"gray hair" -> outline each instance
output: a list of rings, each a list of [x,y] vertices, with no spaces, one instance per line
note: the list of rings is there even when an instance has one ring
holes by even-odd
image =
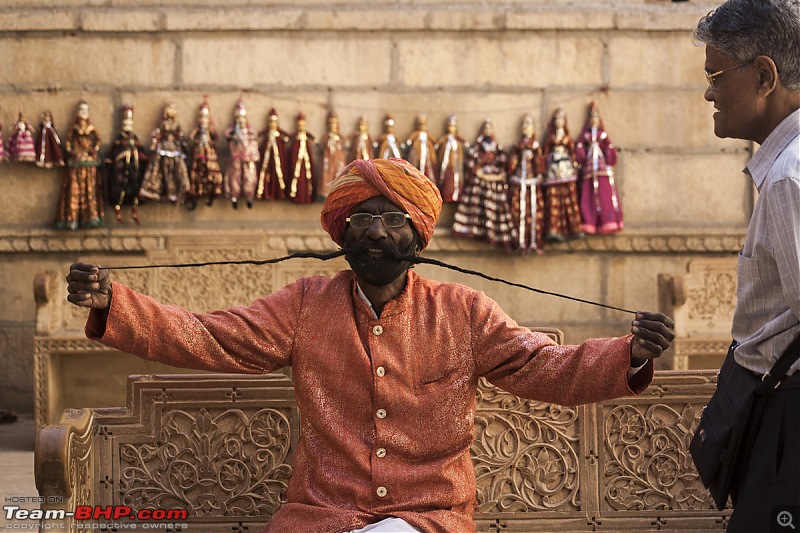
[[[794,91],[800,91],[800,0],[727,0],[724,4],[701,19],[694,30],[694,39],[709,46],[740,63],[749,61],[761,55],[770,57],[776,65],[782,86]]]

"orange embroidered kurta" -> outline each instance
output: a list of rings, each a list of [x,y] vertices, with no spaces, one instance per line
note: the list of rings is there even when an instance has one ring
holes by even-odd
[[[86,335],[120,350],[172,365],[224,372],[267,373],[291,365],[302,424],[286,501],[269,522],[265,532],[341,533],[394,515],[429,533],[474,532],[475,478],[469,449],[473,440],[477,382],[482,375],[509,392],[528,398],[571,405],[642,392],[652,377],[652,364],[635,375],[632,391],[628,383],[630,337],[588,340],[579,346],[557,346],[545,335],[519,326],[483,293],[461,285],[426,280],[410,270],[404,293],[387,304],[377,320],[356,293],[355,274],[346,270],[331,278],[309,276],[249,305],[203,315],[161,304],[116,282],[104,332],[99,312],[93,311],[86,326]]]

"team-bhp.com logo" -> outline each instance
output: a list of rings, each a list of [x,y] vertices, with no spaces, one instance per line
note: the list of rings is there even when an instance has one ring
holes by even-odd
[[[61,509],[37,509],[29,510],[16,505],[3,505],[6,520],[10,523],[15,520],[44,520],[51,523],[65,520],[69,517],[73,519],[73,527],[77,529],[84,529],[82,522],[95,521],[109,521],[127,529],[135,529],[137,524],[131,522],[145,522],[139,525],[142,529],[163,527],[188,518],[188,512],[184,509],[144,509],[136,511],[129,506],[77,506],[74,512]],[[185,528],[185,524],[180,525]]]

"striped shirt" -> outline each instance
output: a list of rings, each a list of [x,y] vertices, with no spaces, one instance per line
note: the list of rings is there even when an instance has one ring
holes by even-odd
[[[796,110],[780,123],[770,134],[750,161],[744,171],[753,181],[759,193],[749,226],[744,245],[738,259],[738,273],[737,304],[733,318],[732,337],[740,343],[735,352],[735,359],[742,366],[760,374],[768,372],[791,341],[800,334],[800,110]],[[788,370],[790,375],[800,368],[800,360]]]

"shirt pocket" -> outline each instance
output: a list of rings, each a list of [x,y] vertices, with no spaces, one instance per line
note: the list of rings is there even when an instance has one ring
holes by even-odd
[[[751,294],[754,289],[755,291],[760,283],[760,274],[758,261],[756,257],[747,255],[743,251],[738,254],[737,271],[738,284],[737,287],[737,300],[742,301],[745,296]]]
[[[450,388],[461,381],[458,377],[463,374],[458,367],[441,368],[436,368],[426,367],[425,361],[419,361],[417,365],[417,372],[415,386],[416,394],[423,395],[443,391]]]

